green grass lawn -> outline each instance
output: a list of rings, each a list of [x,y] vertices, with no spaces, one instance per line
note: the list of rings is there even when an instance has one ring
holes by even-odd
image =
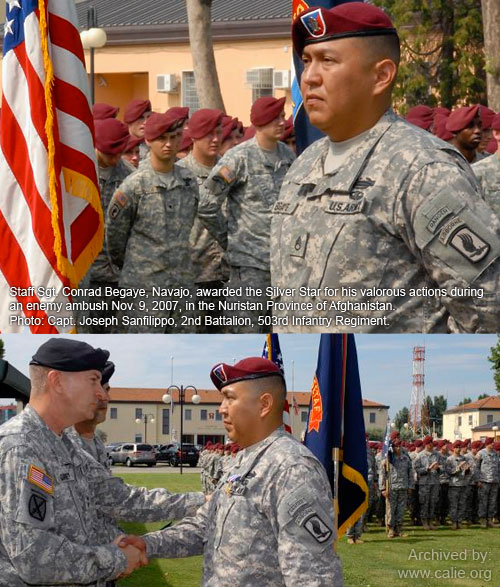
[[[500,585],[500,529],[483,530],[476,526],[453,532],[449,526],[429,532],[415,527],[407,527],[408,538],[388,539],[383,528],[370,525],[368,532],[363,535],[364,544],[348,545],[344,536],[337,547],[342,561],[345,587],[387,587],[392,584],[401,587],[476,587]],[[124,587],[199,587],[201,580],[202,557],[193,557],[185,559],[157,560],[119,583]],[[118,474],[128,483],[152,488],[161,486],[176,492],[201,490],[199,475],[150,474],[146,473],[142,475],[122,473],[115,468],[114,474]],[[162,524],[122,524],[127,532],[139,534],[160,528]],[[422,576],[412,578],[403,576],[404,571],[430,572],[429,579]]]

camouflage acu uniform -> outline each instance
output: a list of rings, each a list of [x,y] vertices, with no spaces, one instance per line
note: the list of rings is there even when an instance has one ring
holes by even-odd
[[[95,434],[92,440],[83,437],[72,427],[66,430],[67,435],[83,450],[89,454],[106,469],[110,471],[110,466],[108,454],[105,446],[98,436]]]
[[[279,142],[275,155],[276,161],[269,159],[255,137],[229,150],[213,169],[200,192],[199,218],[216,237],[220,229],[219,215],[223,203],[227,201],[227,260],[230,266],[230,276],[229,287],[235,288],[248,286],[265,290],[270,284],[270,244],[269,239],[271,215],[271,210],[277,199],[280,188],[286,173],[295,157],[292,151],[283,143]],[[264,312],[242,310],[235,313],[242,317],[249,316],[257,325],[257,317]],[[265,296],[259,299],[247,295],[237,298],[242,301],[265,301]],[[268,331],[269,329],[256,328],[252,330]]]
[[[51,431],[29,405],[21,414],[0,427],[0,540],[0,567],[2,571],[2,584],[14,587],[30,584],[81,584],[104,585],[105,580],[115,579],[126,569],[126,558],[119,548],[112,544],[99,545],[96,510],[97,505],[89,489],[89,458],[79,450],[64,433],[60,438]]]
[[[500,160],[497,153],[496,153],[478,162],[473,164],[472,168],[480,183],[484,197],[486,201],[500,218]]]
[[[221,289],[229,277],[229,269],[224,258],[224,250],[217,240],[208,230],[197,217],[194,223],[191,234],[192,260],[195,284],[204,288]],[[179,161],[178,165],[191,171],[197,179],[199,188],[206,181],[212,169],[198,162],[192,152]],[[198,311],[198,315],[202,316],[203,323],[205,315],[220,316],[219,302],[224,298],[220,296],[204,296],[199,299],[216,303],[216,311]],[[215,332],[213,328],[202,326],[197,330],[202,333]],[[222,210],[219,210],[219,222],[222,227],[226,221]],[[221,332],[221,328],[215,328],[215,331]]]
[[[175,165],[173,170],[165,179],[154,171],[149,160],[145,160],[140,169],[126,179],[113,196],[107,212],[107,245],[112,262],[121,269],[119,284],[122,288],[133,287],[145,288],[150,294],[145,300],[124,299],[134,305],[133,309],[118,314],[121,322],[124,314],[140,320],[149,317],[166,318],[173,317],[177,320],[176,333],[194,329],[181,326],[182,316],[188,314],[184,308],[185,299],[162,297],[154,297],[151,293],[152,287],[187,288],[192,291],[194,286],[189,237],[196,215],[199,195],[196,179],[190,171]],[[165,332],[166,327],[152,325],[145,320],[143,324],[126,325],[123,330],[127,332]],[[168,301],[178,302],[176,308],[157,306]],[[139,308],[139,302],[144,302],[146,309]]]
[[[108,286],[117,287],[120,269],[113,265],[108,254],[105,239],[102,250],[97,257],[82,283],[80,288],[96,290]],[[114,193],[126,177],[135,171],[134,167],[126,161],[120,160],[116,166],[112,167],[110,175],[106,176],[103,170],[99,167],[99,179],[102,208],[105,214]],[[75,298],[75,302],[81,302],[102,303],[103,309],[93,309],[88,311],[88,316],[92,318],[100,318],[112,316],[116,313],[111,306],[111,299],[104,295],[104,290],[102,295],[89,297],[79,296]],[[100,334],[110,332],[103,326],[97,324],[89,326],[82,326],[77,329],[82,333],[86,332]],[[87,312],[77,311],[77,318],[83,314]]]
[[[459,523],[465,519],[466,509],[467,490],[471,473],[470,464],[464,456],[452,454],[447,460],[445,465],[446,471],[449,476],[449,487],[448,491],[449,501],[449,515],[452,522]]]
[[[258,585],[286,586],[300,583],[309,587],[342,586],[343,582],[340,561],[333,550],[334,530],[332,499],[329,483],[323,468],[309,451],[290,435],[279,429],[262,441],[238,453],[233,466],[224,476],[209,502],[197,512],[196,517],[187,519],[170,529],[145,535],[148,557],[183,557],[204,553],[203,587],[254,587]]]
[[[389,526],[393,531],[397,536],[401,531],[407,500],[409,490],[413,488],[413,478],[411,461],[407,453],[401,451],[399,455],[393,454],[389,466],[389,497],[390,509]],[[386,467],[382,467],[379,482],[380,489],[385,489],[387,477],[387,472]]]
[[[482,199],[478,183],[465,159],[452,147],[430,134],[407,123],[389,110],[371,130],[363,143],[336,172],[324,175],[323,165],[329,149],[329,138],[314,142],[293,164],[283,184],[279,200],[274,207],[271,228],[272,284],[281,288],[295,288],[295,296],[276,295],[276,301],[327,301],[326,311],[285,311],[278,313],[296,316],[334,318],[332,323],[283,326],[277,330],[310,331],[439,331],[494,332],[500,320],[498,293],[500,289],[500,224],[494,213]],[[446,288],[446,296],[410,297],[410,288]],[[484,298],[457,295],[453,287],[465,287],[484,288]],[[330,302],[390,303],[392,308],[362,306],[332,307]],[[300,287],[322,289],[321,296],[300,297]],[[341,287],[351,287],[357,290],[352,299]],[[335,291],[323,296],[325,286]],[[406,294],[398,295],[403,288]]]
[[[381,491],[385,489],[379,483],[377,494],[376,516],[379,522],[380,527],[385,525],[385,516],[386,502],[385,498],[381,495]],[[381,471],[385,464],[385,460],[382,451],[380,451],[375,455],[376,475],[377,480],[379,480],[381,475]]]
[[[477,453],[476,458],[479,470],[479,480],[480,484],[478,490],[478,510],[479,518],[491,520],[496,517],[497,511],[497,494],[499,485],[500,467],[500,462],[499,457],[495,450],[491,450],[484,448]]]
[[[424,450],[414,459],[414,467],[419,477],[419,494],[420,514],[423,521],[429,521],[434,519],[436,506],[439,494],[439,480],[440,470],[428,470],[431,465],[439,462],[438,455],[435,451],[429,452]]]
[[[449,510],[449,502],[448,493],[450,480],[449,475],[446,469],[446,465],[449,454],[447,453],[443,454],[440,450],[438,456],[438,460],[440,467],[439,481],[440,485],[439,492],[439,499],[437,507],[437,513],[436,515],[441,525],[445,525]]]

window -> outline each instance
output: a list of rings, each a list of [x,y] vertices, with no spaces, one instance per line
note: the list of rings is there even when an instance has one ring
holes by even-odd
[[[217,410],[215,414],[216,414],[215,417],[216,421],[222,421],[222,414]]]
[[[462,426],[462,418],[460,415],[458,418],[458,426]]]
[[[369,415],[369,423],[372,424],[376,423],[376,413],[374,412],[370,412]]]
[[[308,412],[304,410],[302,411],[301,412],[301,421],[302,423],[306,423],[307,421]]]
[[[200,106],[196,90],[195,84],[194,71],[183,71],[182,74],[182,105],[190,108],[190,115],[200,108]]]
[[[113,407],[111,407],[110,410],[110,419],[117,419],[117,408]]]
[[[135,434],[135,442],[138,443],[142,442],[142,434]]]
[[[169,431],[170,425],[170,409],[162,409],[162,434],[167,435],[170,433],[170,429]]]
[[[207,420],[207,410],[205,409],[201,409],[200,412],[200,420],[205,421]]]
[[[135,418],[138,419],[142,419],[143,414],[142,412],[142,408],[136,408],[135,411]]]
[[[470,415],[468,417],[468,422],[469,426],[472,426],[473,422],[473,417],[474,416]]]
[[[487,422],[488,424],[493,423],[493,415],[489,414],[487,416]]]
[[[186,421],[191,421],[192,419],[192,409],[187,408],[187,409],[184,410],[185,418]]]
[[[264,96],[273,96],[273,68],[257,68],[246,71],[246,85],[252,89],[252,104],[258,99]]]

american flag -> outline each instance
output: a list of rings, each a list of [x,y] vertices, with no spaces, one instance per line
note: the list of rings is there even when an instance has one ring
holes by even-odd
[[[278,334],[267,334],[264,346],[262,357],[274,362],[279,368],[284,377],[284,367],[283,360],[280,348]],[[286,431],[292,434],[292,430],[290,414],[290,407],[288,402],[285,398],[285,403],[283,411],[283,424]]]
[[[28,325],[33,333],[52,333],[72,331],[71,310],[65,306],[71,299],[70,292],[62,292],[63,288],[76,286],[102,247],[104,228],[94,148],[93,126],[84,56],[78,30],[74,2],[66,0],[7,0],[2,69],[2,106],[0,126],[0,144],[3,155],[0,160],[0,330],[6,332],[21,331]]]
[[[53,494],[53,482],[52,477],[46,474],[43,470],[36,467],[32,465],[30,465],[28,476],[28,480],[32,483],[43,489],[49,493]]]

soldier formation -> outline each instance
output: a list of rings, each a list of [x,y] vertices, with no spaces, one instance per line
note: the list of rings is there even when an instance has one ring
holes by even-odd
[[[363,526],[375,516],[381,526],[385,526],[389,538],[406,537],[402,530],[404,516],[406,512],[413,526],[422,526],[425,531],[450,524],[454,531],[465,525],[479,524],[483,529],[499,527],[500,503],[499,485],[500,481],[500,443],[489,437],[483,441],[456,440],[452,443],[446,440],[435,440],[430,436],[410,442],[401,440],[397,431],[391,434],[388,450],[384,451],[384,443],[369,441],[368,446],[368,456],[370,495],[370,507],[364,518]],[[349,542],[360,542],[361,530],[360,526],[358,533],[350,532],[354,539]]]
[[[232,465],[234,460],[240,449],[239,445],[236,443],[221,444],[208,441],[201,452],[198,465],[201,469],[201,481],[204,494],[209,494],[213,492],[224,473],[228,471]]]

